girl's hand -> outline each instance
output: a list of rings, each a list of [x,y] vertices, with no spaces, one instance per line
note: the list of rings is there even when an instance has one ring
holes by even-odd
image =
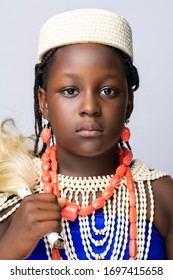
[[[39,240],[48,233],[53,232],[61,232],[61,209],[66,203],[66,198],[59,198],[57,201],[57,197],[53,194],[47,194],[41,193],[39,194],[34,194],[26,196],[22,201],[20,206],[16,212],[12,221],[6,232],[1,240],[1,254],[3,257],[3,259],[24,259],[28,257],[36,246]]]

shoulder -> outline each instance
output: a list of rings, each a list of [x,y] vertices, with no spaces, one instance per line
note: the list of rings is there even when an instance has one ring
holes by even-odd
[[[158,198],[159,200],[160,198],[162,202],[163,200],[163,204],[166,200],[166,202],[173,201],[173,180],[169,175],[165,176],[153,181],[152,186],[153,184],[153,190]],[[169,208],[169,204],[166,203],[165,207],[168,208]],[[173,205],[170,206],[173,207]]]
[[[163,177],[153,181],[152,183],[156,206],[167,214],[167,216],[173,219],[173,180],[170,176],[167,176]]]
[[[172,231],[173,229],[173,180],[170,176],[166,176],[162,178],[160,178],[152,182],[154,196],[155,198],[155,205],[156,221],[160,223],[161,225],[164,224],[164,232],[163,234],[165,238],[172,226]]]
[[[167,174],[151,167],[139,160],[136,160],[133,165],[132,167],[132,171],[133,177],[135,182],[141,186],[141,181],[145,185],[146,191],[146,193],[149,198],[148,191],[148,186],[151,186],[154,198],[154,224],[164,239],[167,235],[170,229],[170,227],[173,227],[173,179]]]
[[[161,178],[160,178],[152,182],[153,190],[155,198],[155,202],[158,209],[162,209],[160,210],[163,211],[167,214],[167,216],[173,219],[173,180],[170,176],[166,176]]]
[[[167,258],[168,259],[173,260],[173,180],[171,177],[167,176],[163,178],[161,178],[153,182],[153,190],[155,197],[155,224],[165,241],[165,247]]]
[[[149,195],[148,187],[151,187],[154,199],[154,225],[157,229],[164,240],[166,256],[166,259],[173,260],[173,179],[169,175],[164,172],[162,172],[150,167],[137,159],[134,163],[132,167],[132,173],[134,180],[140,189],[141,185],[145,186],[148,204],[147,210],[149,219],[150,208]]]

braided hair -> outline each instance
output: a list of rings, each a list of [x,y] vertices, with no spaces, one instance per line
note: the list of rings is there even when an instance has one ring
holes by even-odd
[[[42,114],[40,110],[38,96],[38,91],[39,87],[43,88],[46,92],[47,87],[48,77],[49,70],[52,64],[54,56],[58,48],[54,48],[45,53],[42,59],[41,63],[35,65],[35,74],[34,95],[34,103],[35,125],[35,132],[36,138],[35,143],[34,154],[35,156],[39,156],[44,152],[46,148],[46,144],[43,144],[43,145],[40,152],[38,152],[38,148],[40,136],[41,132],[43,128],[42,118]],[[129,56],[122,51],[121,50],[111,47],[109,47],[114,49],[119,55],[122,62],[123,63],[128,86],[128,90],[133,92],[137,90],[139,86],[139,79],[138,72],[136,68],[133,64]]]
[[[47,87],[48,73],[53,60],[53,58],[56,52],[57,48],[53,48],[44,55],[42,59],[41,63],[35,65],[35,75],[34,94],[34,105],[35,125],[35,131],[36,139],[35,143],[34,154],[37,156],[41,155],[45,150],[46,146],[46,144],[43,144],[43,146],[40,152],[38,152],[38,146],[41,132],[43,128],[42,118],[42,114],[40,110],[39,104],[38,93],[39,87],[44,89],[45,91]]]

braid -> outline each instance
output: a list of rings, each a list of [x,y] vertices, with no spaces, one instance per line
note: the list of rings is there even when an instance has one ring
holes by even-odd
[[[126,75],[128,87],[129,91],[136,91],[139,87],[139,77],[138,72],[136,68],[133,64],[131,60],[128,55],[121,51],[122,50],[116,49],[116,53],[117,51],[120,55],[120,57],[124,65],[125,75]]]
[[[44,151],[46,147],[46,144],[43,144],[43,146],[40,152],[38,154],[38,147],[40,135],[43,128],[42,119],[42,113],[41,113],[39,105],[38,92],[39,87],[42,87],[45,91],[47,87],[47,83],[48,71],[50,67],[53,60],[54,55],[57,49],[58,48],[54,48],[49,51],[44,55],[41,63],[35,65],[35,75],[34,94],[34,105],[35,125],[35,133],[36,137],[35,144],[34,153],[36,156],[41,155]]]
[[[116,49],[116,52],[119,53],[120,57],[121,60],[124,66],[125,76],[126,76],[128,88],[129,92],[133,92],[137,90],[139,87],[139,77],[137,69],[133,64],[131,60],[128,55],[121,51],[122,50]],[[129,150],[131,150],[131,146],[130,146],[129,142],[126,142],[126,144]],[[119,143],[122,148],[123,145],[123,143],[120,137],[119,142]]]

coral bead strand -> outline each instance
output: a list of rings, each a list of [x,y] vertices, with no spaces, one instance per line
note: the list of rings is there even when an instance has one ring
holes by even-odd
[[[129,246],[130,260],[135,260],[135,258],[137,254],[137,243],[136,239],[137,235],[137,231],[136,222],[137,218],[136,203],[136,198],[134,184],[131,173],[130,169],[129,167],[126,173],[126,177],[127,187],[129,191],[129,205],[130,209],[129,211],[130,229],[130,242]]]
[[[58,185],[57,167],[56,154],[56,146],[51,146],[53,147],[48,146],[46,150],[42,157],[42,175],[43,187],[43,191],[46,193],[54,193],[57,197],[61,197],[60,196]],[[52,252],[52,260],[60,260],[60,254],[58,249],[54,249],[53,247]]]

